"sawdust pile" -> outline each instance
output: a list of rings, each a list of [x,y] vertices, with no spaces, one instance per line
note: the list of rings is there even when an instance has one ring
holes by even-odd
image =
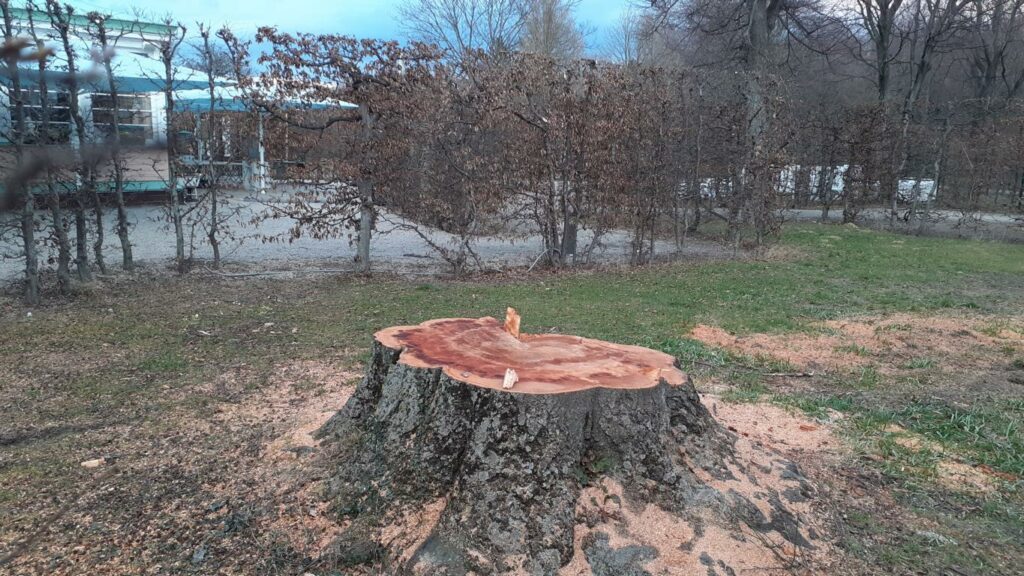
[[[944,369],[967,369],[987,366],[1005,359],[1005,350],[1024,351],[1024,323],[1012,319],[1001,323],[969,317],[947,317],[895,314],[890,316],[828,321],[817,324],[818,330],[812,333],[758,334],[736,336],[716,327],[698,324],[689,335],[706,344],[749,356],[782,360],[801,370],[814,371],[846,371],[871,365],[883,372],[895,372],[907,367],[907,362],[915,359],[928,362]]]

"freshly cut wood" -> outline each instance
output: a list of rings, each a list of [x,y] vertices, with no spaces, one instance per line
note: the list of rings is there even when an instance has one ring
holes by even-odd
[[[451,378],[480,387],[502,389],[507,369],[513,369],[519,377],[513,392],[529,394],[558,394],[596,388],[631,389],[655,387],[661,380],[674,387],[684,383],[686,378],[671,355],[641,347],[623,345],[575,336],[556,334],[518,334],[518,319],[514,322],[515,332],[510,332],[494,318],[460,318],[432,320],[416,326],[395,326],[375,333],[376,340],[386,347],[402,351],[400,363],[417,368],[438,368]]]
[[[698,478],[728,476],[726,464],[732,453],[732,436],[715,422],[672,356],[653,350],[567,335],[517,333],[518,317],[510,310],[511,323],[489,318],[434,319],[415,326],[399,326],[377,331],[367,374],[345,406],[319,433],[335,442],[337,467],[329,487],[340,514],[352,522],[337,542],[342,564],[384,559],[393,573],[452,574],[554,574],[572,559],[576,504],[582,487],[598,476],[612,476],[638,501],[656,502],[665,509],[683,511],[698,501],[724,510],[736,507]],[[382,536],[395,521],[430,509],[441,513],[413,545],[398,546]],[[760,513],[749,501],[742,510]]]
[[[502,389],[511,389],[515,384],[518,380],[518,375],[514,369],[508,368],[506,371],[502,384]]]
[[[521,318],[517,311],[514,308],[510,307],[506,309],[506,317],[504,326],[504,330],[517,339],[520,337],[520,328]]]

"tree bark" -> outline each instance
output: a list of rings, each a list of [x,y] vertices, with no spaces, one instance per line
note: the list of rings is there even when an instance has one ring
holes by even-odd
[[[371,269],[370,251],[374,214],[373,182],[370,178],[369,170],[370,162],[365,156],[369,154],[370,145],[373,140],[377,117],[375,113],[371,111],[368,104],[364,103],[359,106],[361,129],[360,143],[363,147],[363,173],[357,183],[357,189],[359,196],[359,224],[357,254],[358,270],[363,273],[369,273]]]
[[[40,291],[38,265],[38,257],[35,238],[35,216],[34,212],[35,202],[31,181],[26,180],[13,180],[7,183],[13,190],[13,196],[23,202],[20,217],[20,225],[25,263],[25,284],[23,296],[26,304],[34,306],[40,302]],[[13,105],[12,116],[14,123],[14,133],[12,141],[14,147],[15,165],[20,166],[25,160],[26,117],[24,99],[18,71],[18,55],[15,51],[4,58],[9,74],[10,87],[9,94]],[[3,34],[4,42],[9,45],[14,41],[15,30],[12,23],[13,19],[8,2],[0,3],[3,20]]]
[[[360,215],[358,237],[357,257],[358,263],[358,270],[363,273],[369,273],[371,269],[370,250],[374,213],[373,212],[372,185],[368,180],[363,180],[358,183],[360,208]]]
[[[383,562],[392,574],[554,574],[572,559],[577,503],[581,490],[600,475],[610,477],[624,485],[632,501],[652,503],[679,514],[704,504],[740,520],[758,508],[734,493],[723,494],[698,478],[731,478],[727,463],[734,462],[733,436],[714,421],[689,380],[671,364],[675,359],[651,350],[561,335],[520,335],[513,310],[501,337],[490,337],[498,327],[496,319],[447,319],[379,331],[365,376],[348,402],[317,434],[331,444],[339,466],[327,484],[337,512],[351,522],[335,543],[341,565]],[[386,549],[375,535],[405,513],[436,506],[439,513],[433,526],[423,526],[421,539],[401,549]],[[798,546],[808,545],[795,527],[784,537]],[[771,517],[793,518],[777,501]],[[411,333],[440,325],[438,329],[415,338]],[[762,514],[749,522],[766,522]],[[503,369],[507,362],[518,369]]]
[[[76,255],[75,262],[78,279],[83,282],[88,282],[92,280],[92,273],[88,261],[88,231],[87,222],[85,218],[85,209],[81,191],[76,191],[75,229],[76,243]]]
[[[77,55],[72,43],[71,21],[74,9],[69,5],[64,6],[57,0],[47,0],[46,5],[51,24],[60,37],[66,63],[67,74],[66,80],[69,97],[68,102],[69,114],[73,122],[74,140],[77,144],[76,152],[79,165],[77,169],[74,211],[76,246],[75,266],[79,281],[86,282],[93,280],[88,260],[88,228],[85,212],[89,196],[86,188],[92,181],[92,161],[86,158],[85,151],[89,145],[86,133],[86,124],[80,108],[77,59]]]
[[[701,403],[691,383],[673,387],[664,382],[644,390],[598,388],[563,394],[521,394],[469,385],[444,374],[440,369],[410,367],[398,362],[401,352],[376,342],[367,375],[345,407],[321,430],[321,434],[349,444],[350,455],[332,482],[335,499],[360,527],[367,528],[385,519],[389,503],[426,503],[443,497],[448,500],[439,522],[403,569],[456,575],[473,569],[485,573],[521,569],[537,574],[552,574],[572,557],[575,503],[581,488],[580,477],[597,468],[612,466],[629,485],[649,491],[648,498],[687,498],[697,486],[693,474],[677,463],[680,450],[714,468],[713,452],[728,449],[728,440]],[[361,548],[350,541],[349,552]]]
[[[58,289],[61,295],[69,295],[71,291],[71,276],[70,272],[71,250],[65,219],[60,203],[60,198],[51,181],[48,181],[48,202],[51,215],[52,227],[57,247],[57,279]]]
[[[213,144],[216,136],[215,109],[217,101],[216,93],[214,57],[210,42],[210,35],[208,27],[200,26],[200,34],[202,38],[202,48],[207,77],[207,88],[210,100],[210,109],[208,114],[207,145],[207,184],[210,204],[208,238],[212,250],[213,258],[212,266],[215,270],[220,268],[221,262],[219,239],[219,220],[218,209],[219,177],[214,166],[214,149]]]
[[[134,266],[133,256],[129,233],[129,226],[124,195],[124,168],[121,150],[121,141],[119,128],[120,112],[119,92],[112,65],[113,56],[110,50],[105,20],[100,18],[97,22],[97,36],[104,53],[103,63],[108,79],[108,89],[111,100],[111,120],[109,126],[110,134],[112,174],[114,179],[114,194],[116,206],[117,222],[117,233],[122,251],[122,269],[129,272],[133,270]],[[102,236],[98,236],[98,242],[102,242]],[[99,254],[97,261],[102,264]]]
[[[95,178],[87,185],[91,193],[91,198],[94,210],[95,232],[95,237],[93,245],[94,255],[94,259],[101,274],[107,274],[107,269],[103,252],[103,247],[105,240],[105,236],[103,212],[103,205],[97,189]],[[96,172],[95,167],[90,173],[94,177]]]
[[[184,245],[184,232],[177,180],[177,155],[176,134],[172,123],[175,108],[174,93],[175,88],[174,83],[175,72],[174,63],[178,48],[183,40],[185,33],[184,28],[179,25],[180,34],[173,35],[161,45],[161,60],[164,65],[164,83],[163,90],[164,94],[167,131],[166,138],[168,154],[168,197],[172,222],[175,234],[175,259],[176,269],[179,274],[183,274],[187,267]],[[170,26],[170,20],[164,23]]]

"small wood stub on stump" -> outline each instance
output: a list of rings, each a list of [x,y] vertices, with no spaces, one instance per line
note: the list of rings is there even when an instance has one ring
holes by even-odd
[[[696,500],[712,501],[719,496],[696,479],[695,466],[712,475],[727,473],[722,463],[731,452],[731,436],[716,424],[672,356],[653,350],[567,335],[519,333],[519,317],[511,308],[504,324],[493,318],[434,319],[416,326],[399,326],[377,331],[367,374],[345,406],[320,432],[337,443],[337,468],[329,487],[340,514],[353,522],[338,543],[345,561],[357,562],[384,557],[394,573],[451,574],[554,574],[572,558],[576,503],[581,489],[595,473],[615,477],[638,499],[680,511]],[[438,519],[412,550],[387,549],[377,534],[396,518],[440,501],[444,507]]]

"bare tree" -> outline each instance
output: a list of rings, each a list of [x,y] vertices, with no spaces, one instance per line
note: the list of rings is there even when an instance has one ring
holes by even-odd
[[[412,37],[425,42],[434,44],[459,59],[472,50],[482,50],[494,54],[508,52],[518,45],[523,30],[527,0],[406,0],[399,8],[399,15],[406,30]]]
[[[161,41],[159,48],[161,61],[164,65],[163,90],[165,106],[165,113],[168,120],[167,141],[168,165],[167,178],[168,204],[175,237],[175,258],[176,270],[180,273],[185,273],[187,265],[185,251],[183,219],[179,196],[177,146],[177,135],[171,127],[171,121],[176,113],[175,101],[176,79],[176,61],[179,48],[186,37],[187,27],[168,18],[163,24],[177,31]]]
[[[218,235],[219,231],[218,195],[220,186],[219,175],[216,170],[213,159],[213,146],[216,136],[217,116],[215,110],[217,106],[216,79],[214,74],[216,67],[216,54],[210,41],[211,33],[209,27],[199,24],[198,28],[201,39],[200,52],[204,60],[204,70],[207,80],[207,88],[210,104],[206,120],[207,160],[204,165],[206,169],[207,201],[209,205],[207,237],[213,253],[213,269],[219,269],[221,262],[220,244]]]
[[[889,98],[892,75],[892,65],[900,55],[905,36],[899,26],[904,0],[856,0],[855,8],[854,35],[857,40],[853,43],[855,58],[868,65],[874,72],[879,101],[885,101]],[[858,37],[860,32],[867,36],[868,44],[860,42]]]
[[[886,193],[890,201],[890,226],[894,226],[897,218],[899,197],[898,186],[892,183],[905,173],[910,155],[911,143],[909,137],[912,113],[925,87],[935,63],[936,54],[944,48],[956,29],[964,24],[965,11],[971,4],[971,0],[915,0],[908,48],[910,55],[910,81],[904,96],[901,112],[901,135],[898,150],[898,164],[893,174],[894,178],[886,182],[889,189]]]
[[[94,29],[93,32],[99,47],[99,57],[106,73],[108,84],[107,88],[111,106],[107,131],[113,187],[117,218],[117,232],[122,252],[122,270],[131,271],[135,268],[124,192],[125,174],[125,165],[122,152],[120,127],[121,115],[121,108],[119,90],[112,66],[116,38],[111,38],[107,23],[111,16],[92,12],[87,15]]]
[[[60,189],[54,181],[60,170],[58,166],[51,166],[45,173],[46,196],[51,218],[51,228],[57,252],[57,267],[56,271],[58,290],[63,296],[71,293],[71,277],[70,272],[71,250],[65,219],[61,204]],[[40,56],[37,60],[39,102],[40,106],[39,127],[40,143],[45,146],[51,146],[62,139],[51,122],[51,110],[49,94],[49,82],[47,76],[50,58]],[[41,55],[45,50],[43,38],[38,34],[35,22],[36,7],[30,3],[28,13],[31,34]]]
[[[314,181],[314,190],[294,195],[288,207],[275,209],[275,215],[291,217],[297,221],[292,236],[297,237],[305,230],[320,238],[342,236],[351,227],[357,228],[357,261],[360,271],[369,273],[371,237],[377,215],[376,189],[391,169],[390,139],[386,138],[389,116],[397,112],[408,85],[414,83],[440,61],[436,48],[415,42],[404,46],[394,42],[363,40],[337,35],[286,34],[265,26],[257,32],[256,41],[267,43],[269,49],[258,59],[264,70],[260,76],[244,83],[256,108],[276,121],[297,128],[306,140],[307,149],[315,150],[301,179]],[[324,147],[327,142],[332,146],[326,155]]]
[[[606,31],[602,48],[602,55],[610,61],[625,64],[631,64],[642,63],[655,64],[654,58],[653,41],[654,25],[648,14],[631,9],[625,12],[616,24]]]
[[[76,236],[76,270],[79,281],[92,281],[92,274],[88,259],[88,225],[85,215],[85,207],[95,195],[92,189],[94,184],[95,155],[89,153],[92,144],[88,141],[85,120],[81,112],[79,97],[79,73],[77,53],[72,42],[71,20],[75,10],[69,5],[63,7],[58,0],[47,0],[47,12],[52,26],[56,31],[61,42],[67,73],[68,106],[70,117],[74,126],[74,137],[77,142],[77,157],[79,162],[75,197],[76,201],[74,213]],[[94,206],[99,214],[98,207]]]
[[[17,177],[22,165],[27,162],[26,137],[27,126],[24,97],[26,93],[22,86],[18,65],[22,57],[21,49],[12,49],[4,51],[10,86],[8,97],[12,103],[13,119],[13,130],[7,139],[13,143],[15,168],[12,173],[13,177],[7,179],[7,185],[12,188],[11,194],[22,204],[20,226],[25,264],[25,278],[24,299],[27,305],[37,305],[40,300],[38,261],[35,236],[35,200],[31,180]],[[0,12],[2,10],[4,47],[18,47],[9,0],[0,0]],[[39,54],[39,58],[45,58],[45,54]]]
[[[579,0],[528,0],[523,35],[520,41],[520,47],[523,51],[540,55],[564,62],[581,57],[585,49],[584,31],[575,20],[573,12],[579,4]]]
[[[973,7],[973,34],[975,41],[971,56],[972,77],[975,87],[975,96],[985,103],[985,108],[990,109],[1001,81],[1006,92],[1006,99],[1012,98],[1024,84],[1024,62],[1020,61],[1020,46],[1024,41],[1024,0],[975,0]],[[1014,63],[1015,50],[1019,59]]]

